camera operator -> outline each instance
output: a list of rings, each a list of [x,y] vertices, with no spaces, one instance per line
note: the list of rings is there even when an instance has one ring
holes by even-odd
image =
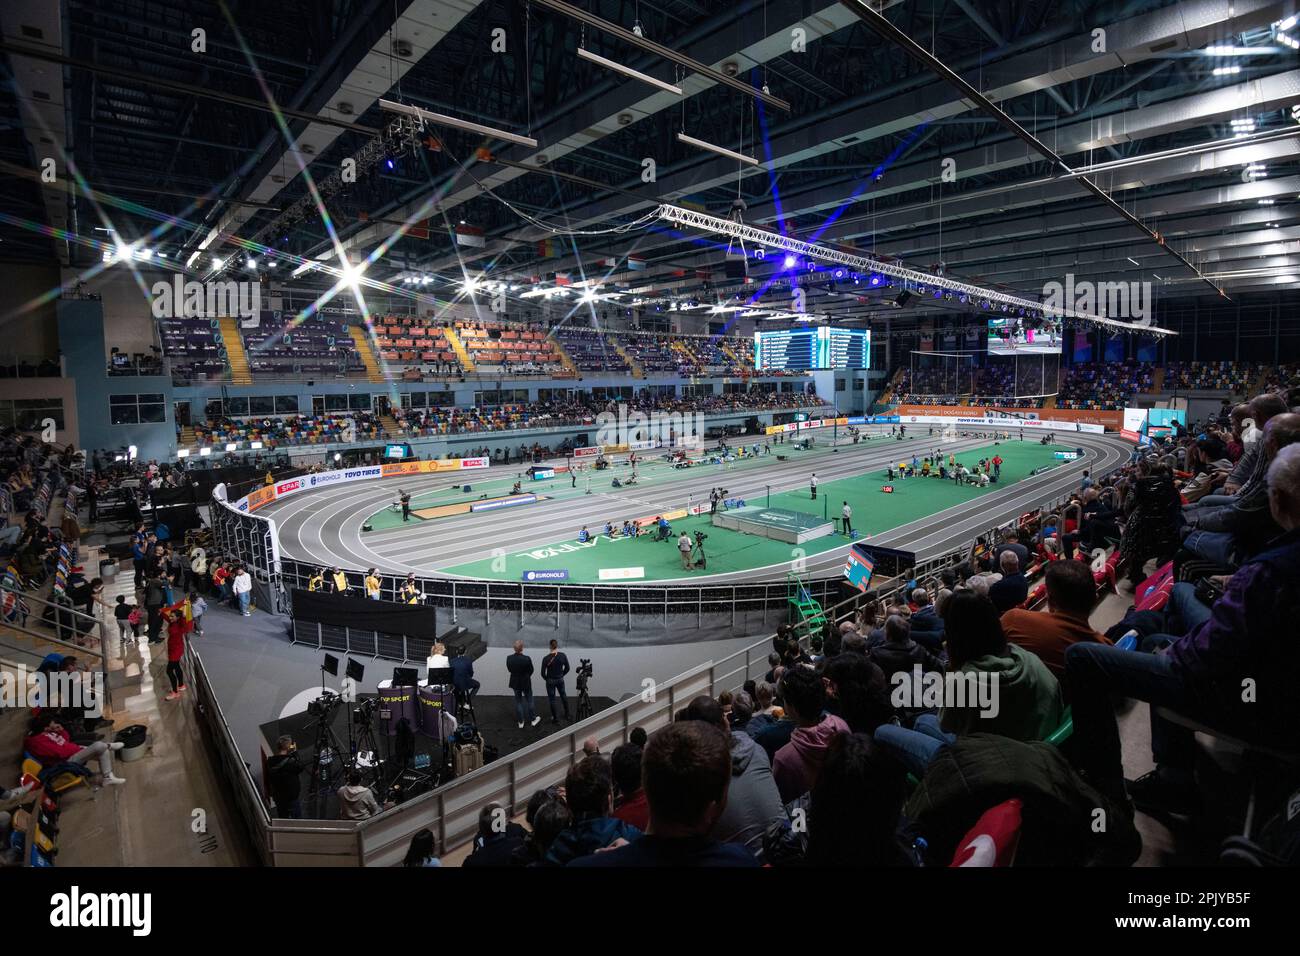
[[[684,529],[680,535],[677,542],[677,547],[681,556],[682,568],[689,571],[693,569],[692,560],[693,542],[689,534]]]
[[[564,679],[571,668],[566,655],[558,650],[558,642],[552,638],[549,647],[549,653],[542,658],[541,675],[545,683],[551,714],[551,724],[558,724],[557,696],[563,708],[565,722],[571,721],[568,702],[565,690]]]
[[[301,776],[304,768],[297,750],[297,744],[290,735],[282,735],[277,740],[277,753],[267,760],[267,785],[278,812],[281,816],[293,819],[302,819],[301,794]]]

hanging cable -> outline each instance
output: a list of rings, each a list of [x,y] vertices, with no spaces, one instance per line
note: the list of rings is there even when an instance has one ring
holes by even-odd
[[[479,187],[481,191],[509,209],[522,219],[535,226],[558,235],[577,236],[586,236],[622,234],[635,230],[655,220],[658,216],[657,208],[631,222],[606,229],[594,230],[576,230],[547,223],[527,213],[494,192],[492,188],[478,179],[469,166],[463,164],[444,142],[443,150],[453,162],[461,165],[463,172]]]

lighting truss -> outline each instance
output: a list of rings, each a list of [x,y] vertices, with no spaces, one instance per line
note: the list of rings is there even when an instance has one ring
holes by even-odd
[[[436,125],[447,126],[483,135],[487,137],[533,148],[538,147],[538,141],[533,138],[501,130],[463,119],[433,112],[422,108],[381,98],[379,102],[381,109],[387,112],[404,114],[419,120],[430,122]]]
[[[655,216],[661,220],[735,239],[746,240],[806,257],[843,265],[853,270],[864,273],[877,272],[916,286],[934,287],[986,301],[1029,310],[1042,310],[1042,304],[1038,301],[972,284],[934,275],[870,257],[844,253],[831,247],[782,236],[745,224],[669,204],[660,204],[655,211]],[[1177,335],[1173,330],[1152,326],[1138,326],[1067,308],[1059,310],[1062,317],[1067,317],[1111,328],[1154,335]]]

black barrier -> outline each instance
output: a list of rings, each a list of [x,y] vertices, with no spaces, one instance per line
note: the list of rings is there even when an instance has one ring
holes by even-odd
[[[399,604],[394,602],[295,589],[291,592],[292,604],[292,615],[296,621],[321,624],[392,635],[419,637],[431,637],[437,633],[437,609],[432,606]]]
[[[879,578],[892,578],[909,571],[916,566],[916,554],[911,552],[854,542],[852,548],[868,556],[873,562],[872,576]]]

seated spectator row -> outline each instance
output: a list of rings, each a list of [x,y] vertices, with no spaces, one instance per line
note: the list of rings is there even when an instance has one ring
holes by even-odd
[[[356,441],[379,441],[386,437],[381,423],[369,413],[358,413],[354,415],[306,416],[293,416],[281,418],[255,418],[210,420],[194,428],[200,444],[207,445],[261,441],[268,450],[283,446],[339,442],[344,440],[348,421],[354,423]]]
[[[1150,363],[1127,361],[1120,363],[1095,362],[1079,363],[1062,370],[1060,392],[1057,399],[1057,406],[1064,409],[1117,410],[1131,403],[1131,395],[1150,391],[1153,385],[1154,369]]]

